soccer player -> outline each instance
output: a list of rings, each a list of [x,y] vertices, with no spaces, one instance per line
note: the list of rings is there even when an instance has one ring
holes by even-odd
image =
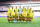
[[[7,18],[9,23],[10,21],[10,14],[11,16],[10,12],[11,14],[10,9],[11,11],[10,6],[8,10],[7,8]]]
[[[19,10],[16,5],[15,12],[15,20],[16,18],[18,22],[18,14]]]
[[[29,6],[26,10],[27,12],[27,14],[26,19],[27,17],[26,21],[28,21],[30,16],[29,15],[29,10],[30,12]]]
[[[33,12],[30,7],[30,21],[33,21]]]
[[[12,8],[11,12],[12,20],[13,22],[15,18],[15,13],[13,7]]]
[[[11,8],[7,9],[7,19],[10,23],[9,18],[9,11],[10,13],[9,9]]]
[[[29,13],[29,9],[30,11],[29,7],[26,9],[27,13],[28,15]]]
[[[24,19],[25,20],[27,14],[26,13],[26,8],[23,7],[22,12],[23,10],[22,16],[23,14],[23,19],[22,19],[24,23]]]
[[[22,16],[22,9],[20,5],[19,12],[19,20],[22,21],[22,18],[21,20]]]

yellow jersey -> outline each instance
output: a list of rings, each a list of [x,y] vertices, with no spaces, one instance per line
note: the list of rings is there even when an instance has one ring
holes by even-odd
[[[24,8],[22,10],[23,12],[23,16],[26,16],[27,15],[26,10],[26,8]]]
[[[16,9],[15,10],[16,15],[18,15],[19,8],[18,10],[18,8]]]
[[[7,16],[10,16],[11,10],[12,9],[7,9]]]
[[[27,13],[29,13],[30,9],[26,9]]]
[[[19,9],[17,9],[19,8],[15,9],[15,13],[17,13]]]
[[[30,10],[30,17],[33,17],[33,12],[34,11]]]
[[[11,9],[11,15],[14,16],[15,16],[15,14],[14,9]]]

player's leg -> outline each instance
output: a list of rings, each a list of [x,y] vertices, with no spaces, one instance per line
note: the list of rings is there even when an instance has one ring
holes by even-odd
[[[33,21],[33,16],[34,15],[30,14],[30,20]]]
[[[26,19],[27,17],[26,22],[30,21],[29,20],[29,13],[27,13]]]
[[[20,23],[22,19],[21,18],[20,16],[19,19]]]
[[[26,19],[26,15],[24,15],[23,19],[23,23]]]
[[[32,21],[31,22],[32,18],[30,15],[29,20],[30,24]]]
[[[31,14],[29,14],[29,23],[31,20]]]
[[[23,23],[25,21],[26,17],[26,12],[23,17]]]
[[[12,16],[10,16],[10,21],[13,22],[12,20]]]
[[[17,17],[17,23],[19,19],[18,18],[18,14]]]
[[[29,17],[27,16],[26,22],[29,22]]]
[[[31,21],[33,21],[33,16],[31,16]]]
[[[15,18],[15,19],[18,23],[18,15],[16,13]]]
[[[11,14],[12,18],[12,23],[14,20],[14,13]]]
[[[26,14],[26,23],[27,21],[27,12]]]
[[[25,21],[27,22],[27,17],[26,15]]]
[[[27,12],[27,17],[26,22],[28,22],[28,14]]]
[[[21,13],[19,17],[20,22],[22,22],[22,19],[23,17]]]
[[[19,20],[19,14],[17,12],[17,23]]]
[[[26,18],[27,14],[25,12],[25,16],[24,20],[26,21]]]
[[[10,22],[9,13],[7,13],[7,21]]]
[[[24,21],[26,21],[27,18],[25,17]]]
[[[19,13],[19,20],[21,23],[21,15]]]
[[[31,20],[29,16],[28,20],[30,23]]]
[[[13,19],[12,17],[13,21],[14,23],[15,17],[15,13],[13,13]]]
[[[8,21],[10,24],[10,16],[8,16]]]
[[[25,13],[23,11],[22,16],[22,20],[24,23],[25,17]]]
[[[15,16],[13,16],[13,22],[15,20]]]
[[[17,18],[16,20],[17,16],[15,14],[15,19],[14,19],[16,22]]]
[[[17,16],[15,12],[15,22],[17,20]]]
[[[12,23],[14,20],[13,19],[13,15],[12,18]]]
[[[21,15],[19,13],[19,20],[21,23]]]
[[[19,19],[21,23],[22,20],[22,14],[20,14]]]
[[[24,22],[24,17],[25,19],[24,15],[22,18],[23,22]]]
[[[26,15],[25,21],[27,22],[27,12]]]

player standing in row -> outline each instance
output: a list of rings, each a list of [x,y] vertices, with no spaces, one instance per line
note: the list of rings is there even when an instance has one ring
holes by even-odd
[[[32,22],[33,20],[33,12],[30,7],[30,13],[29,11],[30,19]]]
[[[22,9],[20,5],[19,10],[19,20],[22,21]]]
[[[10,13],[9,15],[10,10],[9,12],[10,6],[8,10],[7,8],[7,19],[9,23],[10,21],[9,22],[9,17]]]
[[[26,21],[29,21],[30,16],[29,15],[29,10],[30,10],[28,6],[26,10],[27,12]]]
[[[13,6],[11,10],[12,21],[14,21],[15,17],[15,12],[13,8]]]
[[[8,22],[12,21],[11,11],[10,6],[8,10],[7,8],[7,16]]]
[[[27,15],[26,8],[24,6],[22,10],[23,14],[22,12],[23,18],[22,17],[23,23]]]
[[[18,22],[18,14],[19,10],[16,5],[15,12],[15,18]]]

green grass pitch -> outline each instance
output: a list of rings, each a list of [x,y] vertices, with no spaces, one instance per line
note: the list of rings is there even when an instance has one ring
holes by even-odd
[[[0,17],[0,27],[40,27],[40,18],[33,18],[33,23],[9,23],[7,22],[7,18],[5,17]]]

